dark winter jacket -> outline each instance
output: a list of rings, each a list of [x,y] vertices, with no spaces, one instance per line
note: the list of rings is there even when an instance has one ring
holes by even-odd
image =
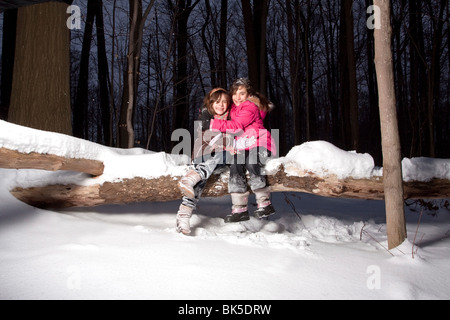
[[[201,124],[197,129],[197,137],[194,143],[194,147],[192,159],[197,159],[203,156],[212,154],[212,153],[225,150],[232,150],[234,142],[234,137],[229,135],[211,131],[210,130],[202,131]],[[205,120],[220,119],[220,117],[214,116],[211,115],[206,108],[203,108],[199,119],[200,123]],[[229,112],[225,115],[224,120],[230,120]]]

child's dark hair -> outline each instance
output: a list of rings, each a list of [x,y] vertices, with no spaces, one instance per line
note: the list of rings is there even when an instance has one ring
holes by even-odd
[[[249,100],[257,105],[259,109],[267,113],[273,110],[273,104],[268,100],[266,96],[260,93],[255,91],[249,79],[245,78],[239,78],[233,82],[231,86],[230,91],[231,96],[235,94],[239,89],[241,87],[245,87],[250,96]]]
[[[209,113],[213,116],[215,115],[215,110],[214,112],[213,104],[219,100],[224,95],[228,98],[229,103],[232,100],[228,91],[222,88],[215,88],[217,89],[213,89],[210,93],[205,96],[204,101],[204,105],[207,109]]]

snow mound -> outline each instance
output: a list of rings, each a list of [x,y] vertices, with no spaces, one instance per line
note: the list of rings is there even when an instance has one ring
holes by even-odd
[[[359,154],[353,151],[348,152],[340,149],[328,142],[324,141],[315,141],[305,143],[299,146],[295,146],[284,158],[273,160],[269,163],[267,168],[270,172],[282,164],[284,165],[288,174],[297,175],[296,169],[301,171],[310,172],[322,176],[336,175],[340,179],[351,177],[356,179],[361,178],[370,178],[375,172],[375,167],[373,158],[368,154]]]
[[[40,181],[44,184],[48,179],[62,183],[66,181],[75,182],[80,185],[99,184],[109,181],[116,181],[138,177],[150,179],[165,176],[180,176],[184,174],[190,157],[183,155],[174,155],[161,152],[157,153],[139,148],[123,149],[106,147],[95,143],[62,134],[33,129],[13,124],[0,120],[0,148],[6,148],[23,153],[31,153],[50,154],[67,158],[97,160],[103,162],[105,166],[103,175],[95,180],[90,179],[84,174],[64,172],[44,172],[36,171],[32,177],[29,172],[25,172],[27,179],[23,179],[19,186],[38,186],[31,180]]]
[[[403,159],[402,163],[403,173],[403,177],[404,181],[419,181],[428,182],[434,178],[450,180],[450,159],[436,159],[420,157],[420,158]]]

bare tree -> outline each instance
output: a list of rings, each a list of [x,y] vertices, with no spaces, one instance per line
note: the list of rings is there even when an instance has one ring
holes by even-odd
[[[401,161],[401,149],[397,118],[393,68],[391,45],[391,39],[392,31],[390,19],[390,0],[374,0],[374,4],[380,8],[381,18],[381,28],[375,30],[374,34],[375,40],[375,60],[377,75],[379,94],[379,101],[380,117],[382,138],[383,160],[384,192],[385,196],[387,224],[388,244],[390,249],[398,246],[405,240],[407,235],[404,208],[403,183]]]
[[[4,13],[3,22],[3,42],[2,47],[1,70],[1,87],[0,115],[0,119],[7,120],[8,113],[11,95],[13,74],[16,35],[17,9],[11,9],[13,10],[8,10]]]
[[[242,9],[244,21],[245,32],[247,48],[247,58],[249,78],[256,89],[262,93],[266,94],[267,88],[267,77],[266,72],[267,54],[266,45],[267,27],[268,5],[268,0],[263,0],[253,1],[253,5],[249,0],[241,0],[242,4]]]
[[[126,88],[124,88],[123,101],[121,113],[122,124],[120,129],[122,132],[120,144],[121,146],[130,148],[134,147],[135,140],[134,123],[133,119],[137,92],[139,81],[139,76],[141,53],[143,41],[143,33],[146,20],[156,0],[152,0],[142,15],[142,0],[130,0],[130,23],[129,40],[127,60],[127,65]]]
[[[340,37],[340,46],[339,53],[341,78],[341,99],[340,103],[341,107],[342,115],[343,144],[346,149],[351,148],[355,150],[359,149],[358,97],[356,75],[356,67],[354,43],[353,0],[341,0],[341,14]]]
[[[59,2],[49,2],[20,8],[18,15],[14,74],[8,119],[12,122],[23,125],[40,129],[68,134],[72,135],[70,88],[70,77],[69,30],[66,25],[67,15],[66,16],[67,5]]]
[[[87,4],[87,11],[82,47],[79,70],[78,85],[75,94],[75,98],[73,110],[73,133],[75,137],[86,139],[88,137],[87,132],[89,123],[88,122],[88,100],[89,78],[90,70],[89,65],[94,22],[96,14],[96,8],[94,0],[89,0]]]
[[[172,11],[175,17],[177,25],[175,36],[176,40],[176,53],[175,62],[176,68],[174,76],[174,94],[173,127],[174,129],[183,128],[187,128],[190,126],[189,121],[189,103],[188,80],[188,43],[189,33],[188,22],[193,9],[198,5],[199,0],[168,0],[169,7]]]

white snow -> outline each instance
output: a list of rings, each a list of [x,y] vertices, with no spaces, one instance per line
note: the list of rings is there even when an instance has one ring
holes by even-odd
[[[13,187],[75,179],[81,183],[89,183],[87,176],[75,173],[0,169],[0,299],[245,299],[450,299],[450,216],[444,200],[436,202],[441,208],[434,213],[423,212],[420,223],[421,208],[413,205],[406,208],[408,239],[398,248],[388,252],[385,221],[384,202],[378,201],[332,199],[297,193],[275,193],[272,198],[278,213],[267,220],[254,219],[240,224],[225,224],[222,219],[230,210],[230,198],[202,199],[198,210],[192,220],[193,234],[186,237],[175,232],[175,215],[180,202],[134,204],[125,206],[107,206],[56,211],[36,209],[18,201],[9,192]],[[102,160],[106,165],[105,175],[97,179],[101,182],[135,176],[153,177],[168,174],[178,176],[187,170],[185,157],[150,152],[139,149],[117,150],[66,136],[24,128],[0,121],[0,146],[24,152],[49,152],[61,155]],[[271,167],[281,164],[291,167],[291,174],[298,172],[295,168],[326,175],[365,177],[379,174],[380,170],[374,167],[370,156],[340,150],[326,142],[318,141],[296,147],[284,158],[272,160]],[[406,178],[425,181],[437,177],[449,179],[449,160],[414,159],[402,161]]]
[[[314,141],[312,142],[307,142],[299,146],[294,147],[286,156],[271,163],[268,169],[270,170],[282,163],[286,168],[286,172],[296,175],[298,170],[311,172],[320,176],[335,175],[341,179],[348,177],[359,178],[370,178],[371,176],[378,175],[375,167],[373,158],[368,154],[358,154],[354,151],[350,152],[343,151],[327,141]]]

